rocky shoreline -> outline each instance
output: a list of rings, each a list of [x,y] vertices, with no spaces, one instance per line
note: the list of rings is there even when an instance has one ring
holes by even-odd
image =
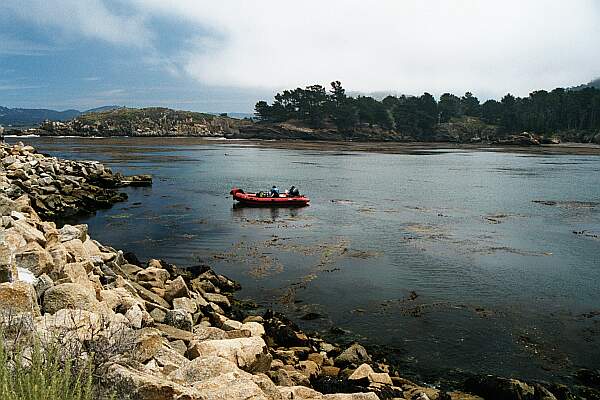
[[[600,392],[591,387],[569,388],[559,385],[531,383],[485,375],[470,377],[459,391],[446,391],[421,385],[404,378],[400,372],[374,358],[358,343],[343,347],[306,334],[283,316],[269,311],[261,314],[254,308],[236,300],[234,294],[240,285],[204,265],[183,269],[159,260],[139,261],[136,256],[101,244],[89,236],[85,225],[56,225],[61,219],[111,205],[126,198],[116,190],[125,185],[151,185],[150,176],[128,177],[113,173],[100,163],[63,160],[37,153],[30,145],[0,146],[0,208],[2,212],[0,235],[0,326],[6,335],[16,335],[25,342],[59,340],[62,347],[84,349],[75,355],[82,358],[92,351],[98,355],[94,362],[99,396],[145,400],[244,399],[409,399],[413,400],[554,399],[600,398]],[[589,380],[593,384],[598,377],[592,373]]]

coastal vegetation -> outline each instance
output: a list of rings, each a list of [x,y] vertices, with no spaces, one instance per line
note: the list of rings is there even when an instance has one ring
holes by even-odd
[[[78,368],[70,357],[65,358],[65,353],[58,345],[58,343],[53,343],[49,346],[42,347],[39,341],[29,348],[20,344],[15,346],[13,341],[0,334],[0,398],[4,400],[91,400],[95,398],[91,370],[91,364],[89,360]]]
[[[68,135],[87,136],[220,136],[233,131],[238,123],[232,118],[204,113],[176,110],[161,107],[137,108],[118,108],[86,113],[66,122],[47,120],[37,128],[27,132],[48,136],[64,136]]]
[[[600,89],[595,81],[571,89],[537,90],[524,97],[516,97],[509,93],[498,100],[490,99],[483,102],[470,92],[460,96],[445,92],[438,99],[426,92],[419,96],[389,95],[381,99],[362,95],[354,97],[348,94],[340,82],[335,80],[328,89],[320,84],[278,92],[270,104],[263,100],[255,104],[255,120],[230,118],[225,114],[217,115],[159,107],[135,108],[109,106],[82,113],[67,121],[50,118],[35,128],[21,129],[13,127],[5,131],[10,135],[34,134],[42,136],[98,136],[219,137],[253,139],[300,139],[309,141],[404,142],[433,142],[484,143],[523,145],[555,144],[561,142],[600,143]]]
[[[573,90],[558,88],[551,91],[538,90],[523,98],[507,94],[499,101],[492,99],[482,102],[469,91],[460,97],[449,93],[443,93],[437,101],[429,92],[418,96],[388,96],[380,100],[367,96],[349,97],[339,81],[333,81],[329,92],[321,84],[276,93],[272,104],[260,100],[255,107],[257,118],[264,123],[279,123],[294,121],[315,129],[334,127],[339,132],[351,132],[365,128],[375,126],[426,141],[434,139],[437,130],[442,124],[468,121],[472,124],[485,124],[495,127],[494,136],[500,137],[525,131],[546,136],[559,136],[592,139],[600,130],[600,90],[591,86]]]

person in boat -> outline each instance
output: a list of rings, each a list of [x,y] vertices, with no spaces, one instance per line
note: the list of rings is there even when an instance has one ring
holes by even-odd
[[[300,194],[298,188],[297,188],[293,185],[288,189],[287,194],[290,197],[298,197]]]
[[[278,196],[279,198],[280,192],[276,185],[272,186],[270,194],[271,194],[271,197],[277,198]]]

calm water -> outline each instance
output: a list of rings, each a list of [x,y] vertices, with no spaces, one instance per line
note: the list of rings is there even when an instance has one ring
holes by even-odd
[[[45,152],[64,157],[101,160],[122,173],[151,173],[156,181],[152,188],[127,189],[129,201],[85,220],[96,240],[137,253],[140,258],[158,257],[179,265],[207,263],[243,284],[240,296],[285,311],[307,329],[326,331],[334,325],[348,331],[350,335],[388,347],[405,372],[433,376],[443,371],[484,372],[538,379],[566,379],[578,367],[600,368],[600,240],[590,235],[600,234],[600,189],[600,156],[532,156],[503,153],[458,151],[400,155],[282,150],[255,147],[243,142],[220,144],[197,140],[123,139],[37,139],[29,141]],[[249,189],[268,189],[274,183],[284,187],[294,184],[313,199],[310,207],[300,209],[234,208],[228,192],[233,185]],[[311,311],[322,315],[321,319],[304,322],[298,318]],[[555,205],[539,204],[532,200],[557,201]],[[584,229],[590,236],[573,234]]]

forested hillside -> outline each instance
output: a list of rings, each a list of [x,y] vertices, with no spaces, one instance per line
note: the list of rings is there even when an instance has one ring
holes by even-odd
[[[274,123],[296,121],[311,128],[336,128],[338,132],[348,132],[375,125],[384,129],[426,140],[435,133],[437,127],[444,123],[465,120],[487,124],[497,127],[495,134],[500,137],[525,131],[541,135],[554,136],[569,136],[584,141],[600,131],[600,90],[592,87],[570,90],[559,88],[550,91],[538,90],[523,98],[507,94],[499,101],[490,99],[482,103],[470,91],[460,97],[449,93],[442,94],[438,100],[428,93],[418,96],[388,96],[380,101],[368,96],[349,97],[339,81],[334,81],[329,91],[319,84],[278,93],[271,104],[261,100],[256,104],[255,111],[260,121]]]

